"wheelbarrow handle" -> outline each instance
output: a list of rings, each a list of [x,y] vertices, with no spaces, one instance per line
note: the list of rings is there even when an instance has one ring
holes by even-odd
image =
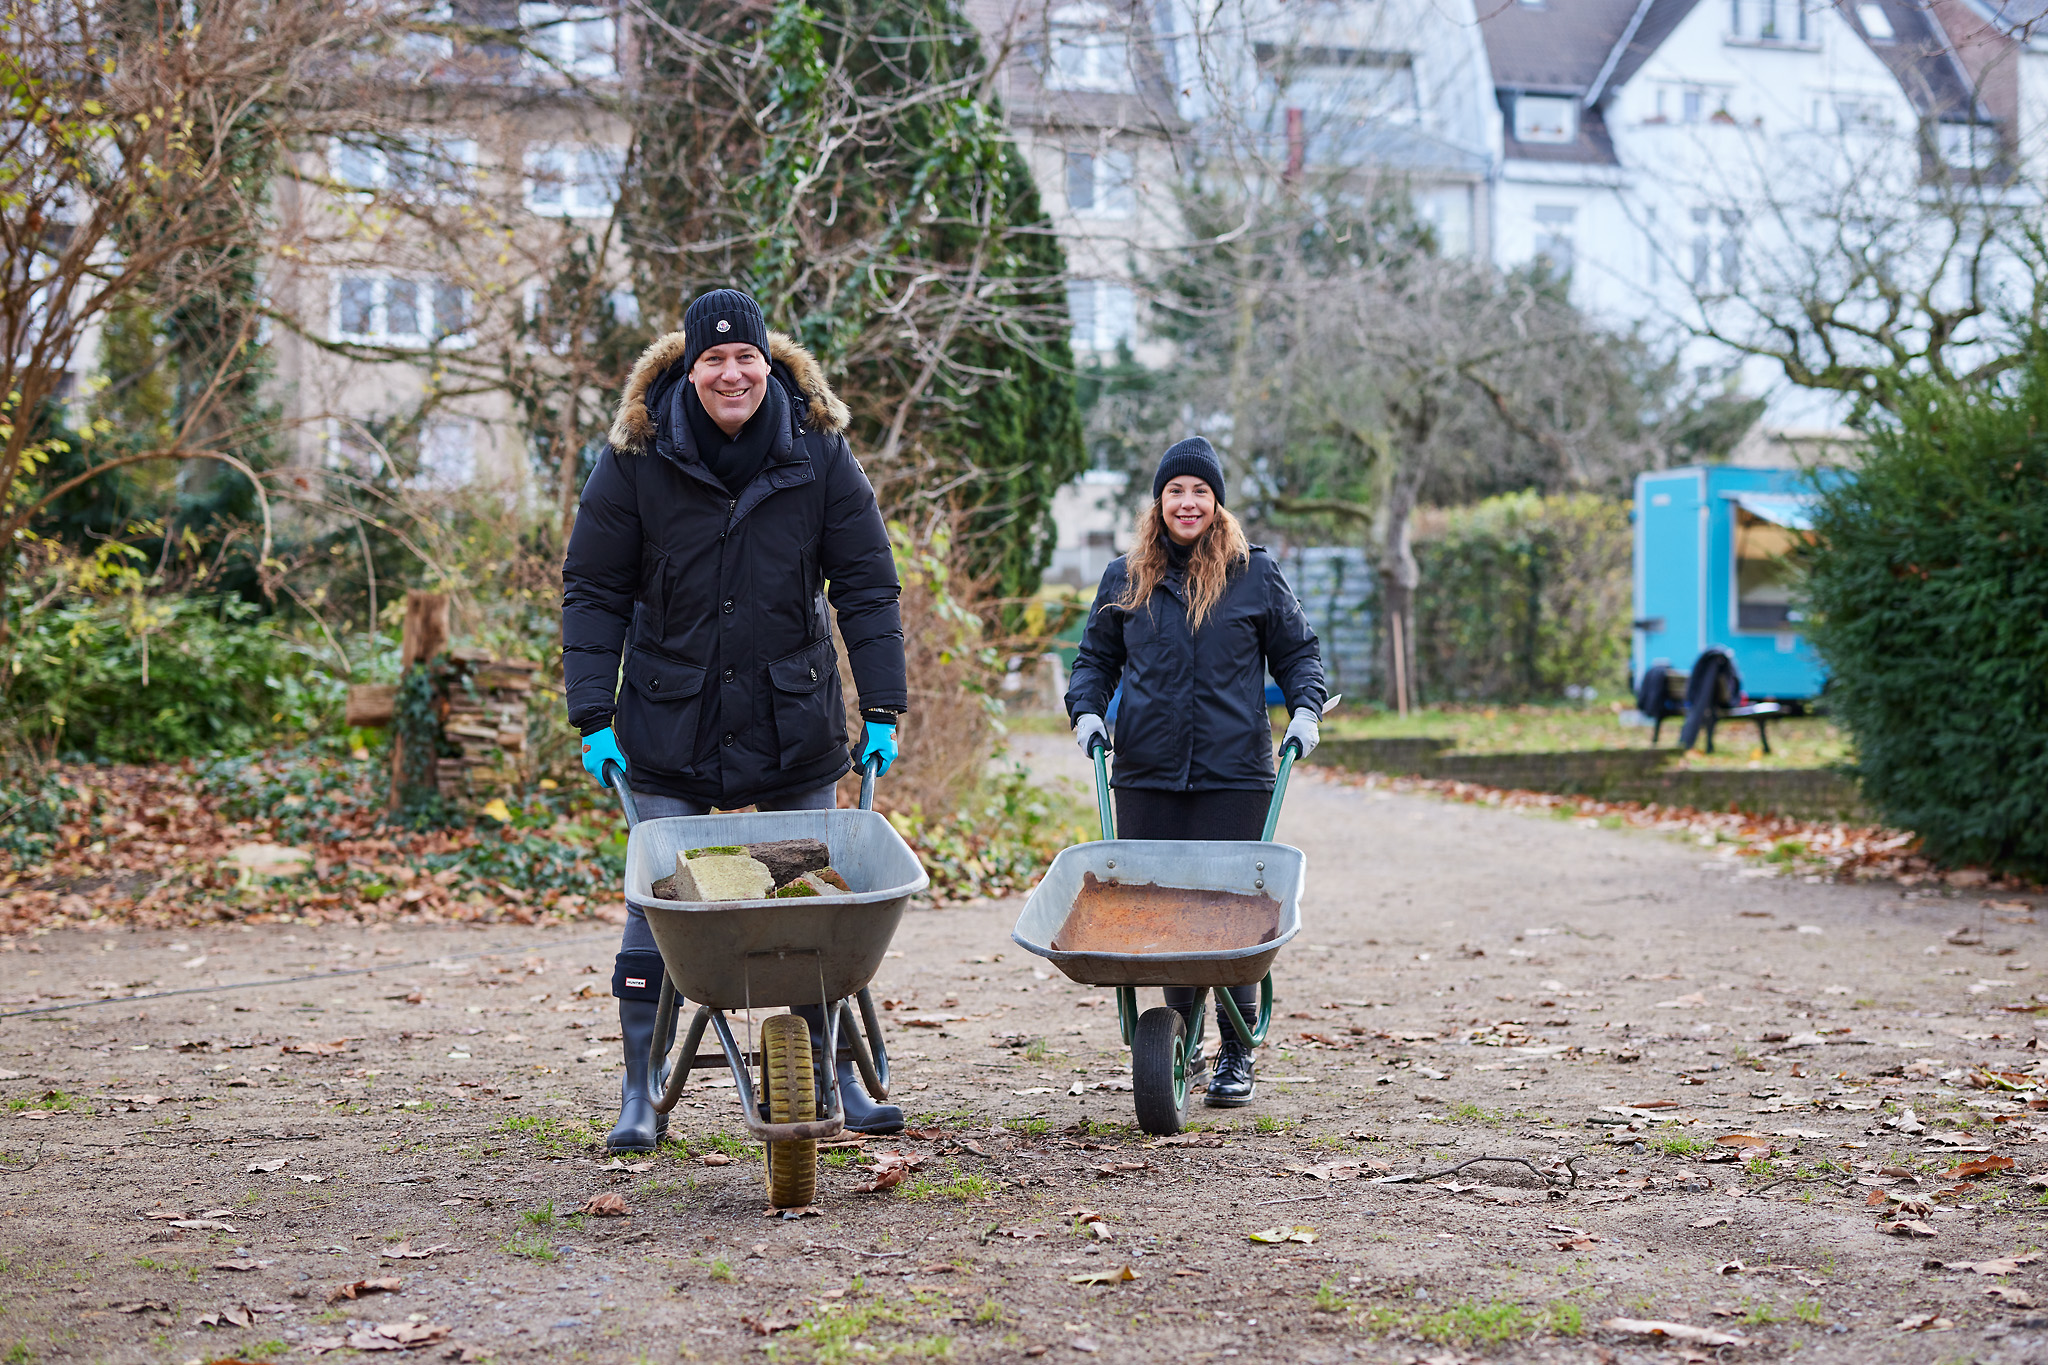
[[[1261,837],[1262,842],[1271,842],[1276,830],[1292,766],[1302,750],[1298,739],[1289,739],[1282,746],[1275,786]]]
[[[636,803],[630,790],[625,770],[616,762],[608,760],[601,767],[603,784],[613,789],[619,800],[629,831],[639,823]]]
[[[1117,838],[1113,813],[1107,768],[1108,741],[1099,734],[1091,737],[1089,752],[1093,765],[1101,836],[1105,841]]]
[[[879,755],[870,755],[862,766],[862,772],[859,799],[859,810],[872,810],[876,780],[881,768],[881,760]]]

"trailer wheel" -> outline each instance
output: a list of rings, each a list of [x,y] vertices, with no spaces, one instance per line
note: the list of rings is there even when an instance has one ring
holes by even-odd
[[[769,1123],[811,1122],[816,1116],[815,1081],[808,1024],[802,1017],[786,1013],[767,1017],[762,1026],[762,1085]],[[809,1139],[768,1143],[765,1167],[769,1203],[776,1208],[800,1207],[812,1203],[816,1192],[817,1142]]]
[[[1185,1021],[1179,1011],[1166,1005],[1147,1010],[1138,1021],[1132,1048],[1133,1091],[1138,1124],[1147,1134],[1168,1135],[1179,1133],[1184,1125],[1190,1089]]]

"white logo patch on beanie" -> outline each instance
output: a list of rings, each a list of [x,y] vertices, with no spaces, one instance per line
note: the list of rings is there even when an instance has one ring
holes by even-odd
[[[731,329],[731,324],[729,320],[721,319],[716,323],[716,330],[721,333],[729,332]]]

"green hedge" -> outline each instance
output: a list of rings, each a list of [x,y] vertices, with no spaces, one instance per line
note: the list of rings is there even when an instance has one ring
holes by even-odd
[[[1554,701],[1569,687],[1619,688],[1625,681],[1630,603],[1630,534],[1626,504],[1587,494],[1543,496],[1528,492],[1498,496],[1449,513],[1445,527],[1415,548],[1422,575],[1416,598],[1415,654],[1421,694],[1433,700]]]
[[[13,632],[0,647],[0,710],[17,736],[42,751],[114,761],[160,761],[220,751],[240,752],[279,735],[321,729],[338,715],[346,685],[313,667],[293,641],[254,607],[233,597],[78,598],[60,605],[14,612]]]
[[[1809,635],[1830,666],[1829,708],[1854,739],[1864,797],[1888,822],[1919,832],[1929,855],[1943,862],[1985,864],[2037,878],[2048,876],[2048,541],[2048,347],[1998,393],[1964,392],[1927,383],[1912,389],[1895,424],[1875,432],[1861,469],[1823,489],[1815,547],[1807,552]]]

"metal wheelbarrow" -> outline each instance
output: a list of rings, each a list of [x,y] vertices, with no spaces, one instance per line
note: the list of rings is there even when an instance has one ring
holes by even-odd
[[[775,1208],[807,1206],[815,1196],[817,1142],[841,1133],[845,1119],[833,1059],[851,1057],[872,1097],[888,1099],[889,1059],[868,984],[882,963],[906,905],[930,880],[917,857],[884,816],[871,809],[876,766],[872,759],[863,774],[859,809],[739,813],[640,820],[622,770],[606,764],[605,780],[617,793],[629,826],[624,896],[645,913],[665,966],[648,1074],[658,1078],[683,1000],[697,1005],[655,1110],[666,1115],[678,1101],[693,1069],[724,1064],[733,1076],[747,1130],[766,1144],[767,1195]],[[694,903],[658,898],[651,882],[673,870],[682,850],[791,839],[818,838],[852,891],[843,895]],[[826,1064],[815,1069],[808,1023],[793,1013],[774,1014],[763,1020],[758,1051],[740,1047],[726,1012],[775,1008],[815,1003],[824,1006]],[[719,1053],[697,1052],[707,1027],[718,1041]],[[751,1067],[762,1070],[758,1100]]]
[[[1190,1059],[1200,1049],[1210,988],[1237,1036],[1250,1048],[1265,1041],[1273,1009],[1272,963],[1300,928],[1299,898],[1306,862],[1301,850],[1272,841],[1298,743],[1285,743],[1261,841],[1117,840],[1106,767],[1106,744],[1091,745],[1102,839],[1062,849],[1027,901],[1011,937],[1021,947],[1054,963],[1068,978],[1085,985],[1115,988],[1121,1036],[1131,1049],[1134,1100],[1138,1125],[1149,1134],[1173,1134],[1185,1125],[1192,1079]],[[1180,1010],[1162,1004],[1139,1014],[1136,990],[1142,986],[1194,987],[1192,1039]],[[1248,1023],[1227,988],[1255,983],[1261,987],[1256,1023]]]

